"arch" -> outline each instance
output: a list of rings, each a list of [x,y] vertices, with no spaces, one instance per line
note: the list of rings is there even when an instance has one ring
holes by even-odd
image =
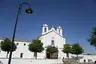
[[[44,32],[48,31],[47,30],[47,28],[45,26]]]
[[[60,33],[60,28],[59,30],[59,35]]]
[[[46,50],[46,58],[49,59],[58,59],[58,52],[52,53],[52,54],[47,52]]]

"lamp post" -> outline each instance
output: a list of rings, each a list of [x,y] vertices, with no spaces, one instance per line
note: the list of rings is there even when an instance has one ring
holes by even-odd
[[[12,40],[10,52],[8,63],[9,64],[11,64],[11,60],[13,47],[14,40],[16,31],[17,24],[18,22],[18,18],[21,13],[22,7],[22,5],[27,4],[28,6],[28,7],[25,11],[26,13],[31,14],[32,14],[33,11],[32,10],[30,7],[31,6],[27,3],[26,2],[19,4],[18,13],[17,11],[16,21],[14,27],[13,35]]]

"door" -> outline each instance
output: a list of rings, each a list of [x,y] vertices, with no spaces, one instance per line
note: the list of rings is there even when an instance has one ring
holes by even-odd
[[[20,58],[23,58],[23,53],[21,53],[20,56]]]

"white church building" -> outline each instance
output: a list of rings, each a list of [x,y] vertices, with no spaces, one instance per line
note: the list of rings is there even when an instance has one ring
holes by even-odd
[[[43,24],[42,29],[42,33],[41,34],[37,39],[41,40],[41,41],[43,44],[44,50],[40,53],[37,54],[37,58],[43,59],[47,58],[47,56],[46,49],[48,45],[52,45],[57,47],[58,49],[57,58],[61,58],[66,57],[66,54],[62,52],[63,46],[65,43],[65,39],[63,35],[63,32],[61,31],[63,31],[61,27],[59,25],[55,31],[55,28],[53,27],[50,29],[49,29],[47,24]],[[33,41],[29,40],[16,40],[15,38],[15,43],[17,46],[17,47],[16,51],[13,52],[12,57],[13,58],[34,58],[34,53],[29,51],[28,49],[28,45]],[[1,50],[0,51],[0,58],[6,58],[6,52],[5,52]],[[0,38],[0,42],[4,40],[6,38]]]

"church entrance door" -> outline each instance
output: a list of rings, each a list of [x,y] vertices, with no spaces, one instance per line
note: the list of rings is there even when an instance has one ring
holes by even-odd
[[[58,52],[54,53],[50,53],[46,52],[46,58],[51,59],[58,59]]]
[[[47,52],[46,54],[46,58],[50,59],[50,53]]]

